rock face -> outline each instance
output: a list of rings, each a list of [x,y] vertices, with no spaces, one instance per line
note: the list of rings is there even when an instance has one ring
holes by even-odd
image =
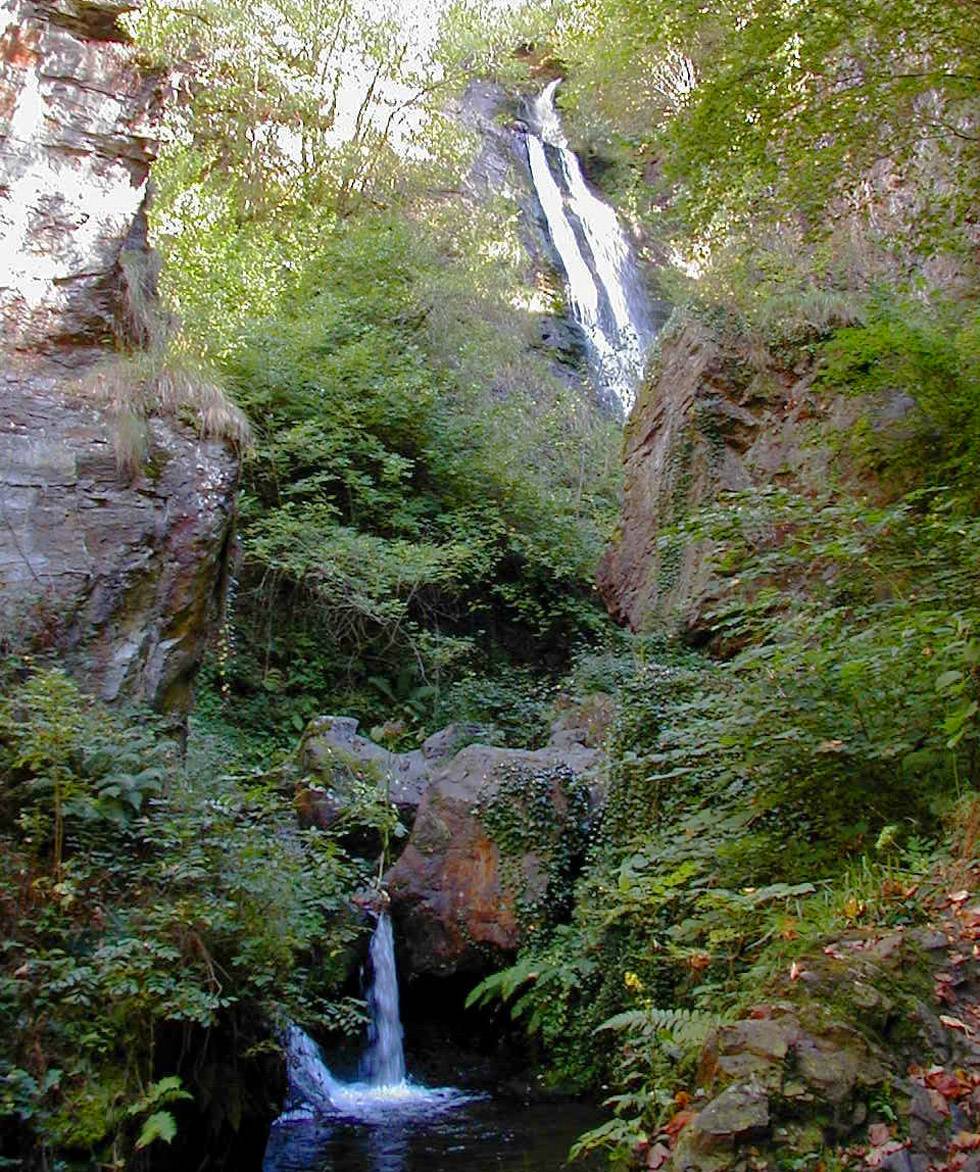
[[[555,919],[565,910],[574,869],[585,843],[589,805],[586,777],[596,761],[597,751],[582,746],[529,751],[470,745],[433,772],[404,852],[385,877],[409,972],[438,975],[490,971],[511,957],[527,933]]]
[[[40,366],[35,361],[0,373],[4,415],[0,430],[0,640],[9,649],[54,650],[88,687],[110,701],[122,696],[180,712],[190,708],[192,679],[222,599],[234,522],[237,462],[221,444],[201,441],[157,419],[151,422],[151,446],[142,472],[134,480],[120,478],[104,415],[72,387],[76,372],[52,360]]]
[[[0,274],[0,315],[7,347],[37,348],[65,342],[102,342],[112,334],[117,317],[121,251],[137,255],[145,251],[145,224],[141,213],[150,165],[156,153],[155,123],[162,97],[159,79],[141,74],[133,65],[132,50],[117,22],[119,15],[139,5],[121,0],[11,0],[0,16],[0,236],[4,264]]]
[[[566,712],[554,727],[549,745],[541,750],[520,750],[473,744],[457,747],[473,734],[466,726],[449,726],[411,753],[393,753],[358,735],[356,720],[324,716],[310,723],[296,758],[302,775],[296,799],[301,819],[335,828],[355,795],[358,781],[389,794],[410,834],[401,854],[384,878],[402,952],[402,967],[407,973],[445,976],[460,972],[488,972],[510,958],[526,934],[566,912],[571,880],[584,846],[590,811],[596,800],[595,777],[599,754],[589,743],[595,739],[595,714],[583,712],[579,728],[573,712]],[[377,840],[351,843],[372,853],[378,850]]]
[[[162,96],[161,80],[140,72],[118,18],[138,5],[126,0],[8,0],[0,16],[0,315],[3,329],[0,386],[4,408],[0,428],[0,641],[5,651],[53,651],[88,687],[110,701],[123,696],[181,712],[190,707],[190,683],[221,602],[233,532],[237,462],[220,444],[201,442],[176,423],[150,420],[148,455],[136,478],[118,473],[113,448],[114,427],[81,377],[103,358],[114,339],[140,342],[139,311],[154,307],[154,261],[146,242],[145,196]]]
[[[840,435],[854,423],[861,409],[852,401],[814,393],[812,363],[781,361],[751,345],[751,340],[693,319],[663,336],[660,355],[634,407],[626,432],[624,504],[619,534],[600,567],[599,588],[614,618],[636,630],[658,623],[695,640],[703,634],[705,612],[725,588],[711,570],[709,544],[665,535],[664,531],[726,491],[739,491],[761,483],[788,484],[803,492],[826,486],[833,459],[831,437]]]

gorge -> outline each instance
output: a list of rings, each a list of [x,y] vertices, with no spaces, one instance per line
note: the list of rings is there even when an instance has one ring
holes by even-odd
[[[32,1172],[205,1170],[426,1172],[607,1166],[697,1172],[882,1168],[898,1172],[975,1172],[980,1162],[980,636],[980,394],[976,297],[974,25],[964,7],[925,2],[840,6],[599,0],[435,6],[432,18],[399,1],[7,0],[0,20],[0,1164]]]

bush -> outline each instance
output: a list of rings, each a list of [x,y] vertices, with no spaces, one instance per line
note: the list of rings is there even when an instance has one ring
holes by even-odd
[[[359,1025],[359,1009],[336,996],[357,929],[346,902],[361,873],[334,842],[316,830],[298,831],[293,812],[256,774],[228,772],[226,746],[209,753],[194,747],[187,764],[154,716],[111,712],[86,696],[58,670],[29,671],[20,666],[0,707],[0,920],[4,942],[0,959],[0,1135],[3,1156],[68,1154],[109,1167],[129,1167],[135,1150],[161,1139],[169,1142],[186,1109],[171,1106],[190,1096],[216,1127],[239,1118],[241,1088],[233,1073],[249,1067],[243,1051],[268,1039],[286,1016],[333,1028]],[[238,1048],[221,1090],[208,1086],[217,1038],[226,1030],[235,1030]]]

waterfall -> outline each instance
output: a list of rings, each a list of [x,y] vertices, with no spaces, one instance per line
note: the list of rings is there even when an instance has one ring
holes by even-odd
[[[630,245],[613,209],[589,188],[576,155],[569,149],[553,99],[561,79],[554,80],[542,92],[533,103],[533,115],[539,133],[527,132],[527,146],[532,179],[552,240],[564,268],[571,312],[585,333],[597,379],[604,396],[623,416],[629,413],[644,368],[646,350],[654,334],[649,307]]]
[[[373,977],[367,998],[369,1011],[368,1046],[361,1063],[361,1079],[346,1084],[331,1074],[318,1045],[299,1027],[291,1023],[283,1033],[288,1086],[285,1109],[276,1122],[280,1124],[301,1120],[335,1117],[375,1123],[403,1116],[432,1115],[472,1100],[473,1096],[451,1088],[426,1088],[406,1078],[392,926],[387,913],[380,914],[369,949]]]
[[[370,945],[370,956],[373,972],[373,978],[368,997],[370,1016],[369,1045],[362,1062],[362,1072],[367,1082],[375,1086],[393,1085],[405,1080],[405,1065],[402,1029],[399,1012],[399,997],[395,961],[393,932],[390,917],[382,912]]]

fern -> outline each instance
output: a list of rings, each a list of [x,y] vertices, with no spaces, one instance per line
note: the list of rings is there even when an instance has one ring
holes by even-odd
[[[703,1011],[680,1007],[662,1008],[651,1006],[619,1013],[602,1023],[595,1031],[629,1031],[638,1039],[644,1042],[662,1045],[666,1043],[686,1049],[702,1045],[709,1033],[724,1020],[721,1016]]]
[[[468,995],[465,1003],[466,1007],[485,1006],[498,997],[506,1004],[519,987],[537,978],[539,967],[536,958],[528,957],[520,960],[512,966],[499,972],[492,974],[479,983]]]

